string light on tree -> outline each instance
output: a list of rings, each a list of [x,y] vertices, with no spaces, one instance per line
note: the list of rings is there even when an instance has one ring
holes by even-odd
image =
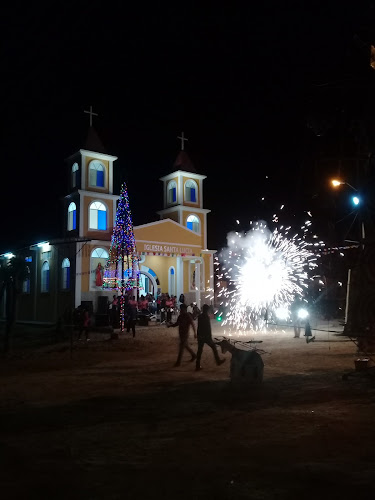
[[[139,275],[138,258],[136,248],[131,212],[126,184],[124,182],[121,188],[120,197],[116,214],[115,226],[113,231],[109,253],[109,258],[106,265],[103,282],[103,289],[110,290],[115,290],[121,294],[120,325],[122,332],[124,329],[124,297],[125,293],[133,289],[139,289]]]

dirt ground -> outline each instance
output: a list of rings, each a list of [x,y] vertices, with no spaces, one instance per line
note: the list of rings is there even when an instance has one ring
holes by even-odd
[[[290,329],[253,334],[249,338],[264,341],[257,345],[266,351],[262,356],[265,364],[264,381],[259,387],[233,388],[229,381],[230,353],[225,353],[226,363],[216,367],[210,348],[205,347],[202,360],[203,370],[196,373],[187,353],[181,367],[173,368],[177,352],[177,330],[159,326],[138,327],[135,340],[130,334],[121,334],[119,340],[111,340],[108,334],[93,334],[89,342],[75,342],[71,351],[69,342],[25,350],[15,350],[12,357],[0,360],[0,460],[1,498],[8,499],[219,499],[258,499],[375,498],[375,378],[357,373],[343,380],[343,374],[352,372],[358,355],[355,344],[348,338],[326,331],[316,331],[316,341],[307,344],[304,337],[295,340]],[[215,323],[215,335],[223,335],[223,329]]]

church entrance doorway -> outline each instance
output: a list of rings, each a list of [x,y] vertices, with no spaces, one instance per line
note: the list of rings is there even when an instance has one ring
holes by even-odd
[[[148,272],[144,270],[140,270],[139,279],[139,295],[145,295],[149,293],[150,294],[154,297],[156,298],[157,294],[158,287],[157,278]]]

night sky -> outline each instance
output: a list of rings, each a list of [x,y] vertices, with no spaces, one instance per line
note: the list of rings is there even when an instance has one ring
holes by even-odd
[[[83,113],[91,104],[100,117],[94,119],[94,126],[108,153],[118,156],[115,166],[115,192],[119,193],[121,181],[127,183],[134,225],[158,220],[157,210],[162,209],[162,183],[158,179],[171,171],[179,149],[178,135],[183,131],[189,139],[186,148],[198,172],[206,175],[203,207],[210,209],[208,247],[215,250],[225,244],[227,232],[236,228],[236,218],[246,231],[248,220],[267,219],[284,203],[287,217],[303,220],[303,210],[311,209],[323,234],[332,235],[332,195],[326,191],[327,177],[337,171],[337,160],[333,159],[320,169],[315,158],[330,154],[334,159],[344,132],[337,117],[345,115],[345,127],[354,117],[364,118],[367,129],[367,151],[373,147],[374,71],[369,66],[368,44],[375,43],[375,1],[352,1],[279,2],[271,1],[221,7],[219,2],[186,2],[169,5],[83,2],[73,8],[30,4],[19,9],[11,6],[3,7],[2,87],[3,161],[1,194],[3,210],[0,253],[61,235],[61,198],[68,193],[69,173],[63,160],[83,146],[89,123],[88,115]],[[353,143],[352,156],[359,152],[351,134],[347,143]]]

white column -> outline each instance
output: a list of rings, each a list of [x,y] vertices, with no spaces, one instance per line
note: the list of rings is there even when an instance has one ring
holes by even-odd
[[[78,307],[81,303],[81,292],[82,270],[82,248],[83,244],[81,243],[77,243],[76,246],[76,265],[75,288],[75,307]]]
[[[40,258],[39,249],[37,248],[35,252],[35,281],[34,286],[33,315],[34,321],[38,320],[37,319],[37,298],[39,294],[38,295],[39,277],[39,267],[38,263]]]
[[[78,191],[79,195],[79,237],[81,237],[82,238],[84,234],[84,195],[83,195],[81,190]],[[89,220],[88,222],[88,227],[89,225]]]
[[[183,277],[184,279],[183,272],[183,261],[181,256],[177,256],[176,259],[176,293],[177,299],[179,298],[181,293],[185,293],[183,291]]]
[[[181,173],[180,175],[179,173],[177,183],[178,181],[178,197],[177,201],[178,205],[184,205],[183,194],[183,179]],[[181,211],[179,214],[179,222],[181,225],[181,219],[180,221],[181,215]]]
[[[209,286],[210,288],[213,292],[213,298],[214,296],[215,277],[214,274],[215,273],[214,266],[214,255],[212,252],[210,255],[210,271]]]
[[[113,161],[111,160],[110,159],[108,163],[109,167],[108,178],[108,192],[111,194],[113,194]]]
[[[196,287],[195,294],[195,301],[199,309],[201,306],[201,262],[196,260],[195,263],[195,283]]]
[[[81,154],[81,184],[80,189],[85,190],[87,189],[86,182],[86,158],[84,154]]]
[[[112,225],[113,229],[115,227],[116,219],[117,212],[116,205],[117,200],[115,198],[113,201],[113,216]]]

